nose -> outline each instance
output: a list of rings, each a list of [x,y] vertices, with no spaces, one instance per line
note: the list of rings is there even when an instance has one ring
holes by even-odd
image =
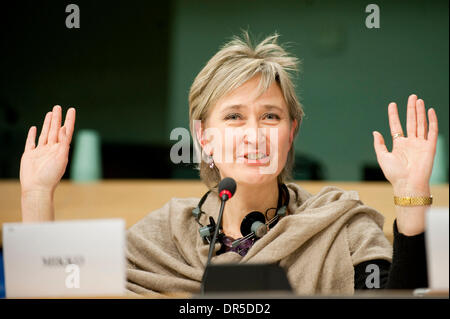
[[[243,140],[245,144],[257,144],[257,135],[258,124],[255,120],[253,116],[247,123],[247,124],[244,128],[243,136]]]
[[[248,122],[248,123],[245,128],[243,139],[244,144],[248,144],[252,145],[256,148],[260,145],[264,144],[265,145],[266,138],[265,129],[259,127],[259,123],[254,119],[253,119]]]

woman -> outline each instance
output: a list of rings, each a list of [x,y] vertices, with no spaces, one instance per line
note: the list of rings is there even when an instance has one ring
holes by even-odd
[[[304,113],[295,93],[290,72],[296,70],[298,61],[276,43],[278,35],[270,36],[253,48],[246,32],[243,39],[235,38],[224,46],[207,64],[194,80],[189,96],[191,132],[201,147],[203,159],[199,166],[201,179],[212,191],[201,198],[173,199],[161,208],[151,213],[129,229],[127,235],[127,288],[130,293],[157,294],[178,291],[198,293],[209,249],[207,237],[199,235],[199,227],[208,225],[211,216],[216,222],[220,203],[217,194],[217,185],[223,177],[232,177],[237,183],[236,193],[227,203],[224,210],[220,238],[215,247],[212,263],[232,262],[247,263],[258,262],[277,263],[283,267],[297,294],[352,294],[357,289],[369,288],[367,269],[379,269],[379,287],[408,289],[427,286],[424,240],[424,214],[431,202],[429,181],[432,170],[438,132],[437,116],[433,109],[428,109],[429,129],[427,125],[424,101],[412,94],[407,101],[407,136],[403,135],[396,104],[389,104],[388,111],[393,144],[393,152],[388,152],[381,134],[374,131],[374,146],[378,161],[388,181],[392,184],[397,214],[394,226],[394,248],[390,244],[382,232],[383,216],[360,201],[356,192],[342,190],[335,187],[326,187],[314,196],[292,182],[283,187],[288,180],[293,161],[293,142],[301,124]],[[22,207],[23,221],[54,220],[52,199],[54,191],[64,172],[75,120],[75,110],[71,107],[61,128],[61,108],[56,106],[46,115],[37,147],[35,145],[36,127],[30,127],[21,164]],[[266,223],[283,207],[287,210],[261,239],[243,237],[241,224],[250,211],[263,212]],[[405,196],[413,197],[412,202],[405,202]]]

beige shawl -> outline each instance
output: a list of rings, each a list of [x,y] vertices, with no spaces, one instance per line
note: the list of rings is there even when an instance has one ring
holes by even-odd
[[[354,294],[354,266],[365,261],[376,259],[392,260],[392,247],[382,231],[384,218],[380,213],[362,203],[356,191],[347,191],[331,186],[324,187],[318,194],[312,195],[296,184],[287,184],[290,195],[288,210],[289,215],[281,219],[276,226],[263,237],[257,241],[244,257],[234,252],[228,252],[212,258],[212,263],[277,263],[286,271],[289,281],[297,294]],[[161,208],[150,213],[127,231],[127,292],[155,296],[175,292],[199,293],[203,273],[207,258],[209,246],[204,244],[198,232],[199,226],[190,212],[198,205],[199,198],[173,198]],[[220,201],[216,193],[210,193],[203,206],[202,210],[217,221]],[[200,220],[203,225],[208,224],[208,217],[203,214]],[[220,244],[216,243],[216,251],[220,248]]]

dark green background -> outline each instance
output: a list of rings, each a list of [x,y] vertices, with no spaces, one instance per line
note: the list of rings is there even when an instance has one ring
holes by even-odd
[[[28,128],[36,124],[40,132],[44,114],[56,104],[62,105],[64,112],[73,105],[77,110],[76,131],[87,128],[99,130],[103,145],[104,177],[131,177],[156,178],[188,176],[186,172],[181,173],[169,162],[170,132],[175,127],[188,127],[188,91],[196,75],[223,43],[245,28],[259,40],[276,31],[281,35],[280,43],[290,42],[290,52],[302,60],[302,71],[296,82],[298,95],[307,113],[295,143],[299,159],[297,164],[312,163],[322,167],[321,179],[354,181],[381,177],[373,147],[372,131],[377,130],[383,134],[390,151],[391,145],[387,109],[389,102],[397,102],[403,127],[406,133],[406,100],[412,92],[425,100],[426,108],[435,107],[439,121],[439,128],[448,151],[449,82],[448,1],[379,1],[381,29],[368,29],[365,25],[367,1],[207,1],[179,0],[157,4],[149,1],[108,2],[104,1],[24,1],[2,5],[1,15],[0,160],[0,178],[17,178],[20,159]],[[80,7],[81,29],[67,29],[65,6],[74,2]],[[364,166],[375,168],[372,178],[364,175]],[[297,178],[320,179],[309,173],[298,173]],[[306,165],[305,170],[317,167]]]

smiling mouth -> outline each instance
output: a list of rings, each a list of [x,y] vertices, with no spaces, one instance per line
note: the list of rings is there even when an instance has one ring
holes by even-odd
[[[238,163],[242,163],[247,165],[254,166],[268,165],[271,159],[270,155],[263,152],[260,152],[256,153],[249,153],[241,155],[237,160]]]
[[[245,158],[249,160],[260,160],[264,159],[268,157],[268,155],[264,153],[252,153],[248,154],[245,154],[244,157]]]

